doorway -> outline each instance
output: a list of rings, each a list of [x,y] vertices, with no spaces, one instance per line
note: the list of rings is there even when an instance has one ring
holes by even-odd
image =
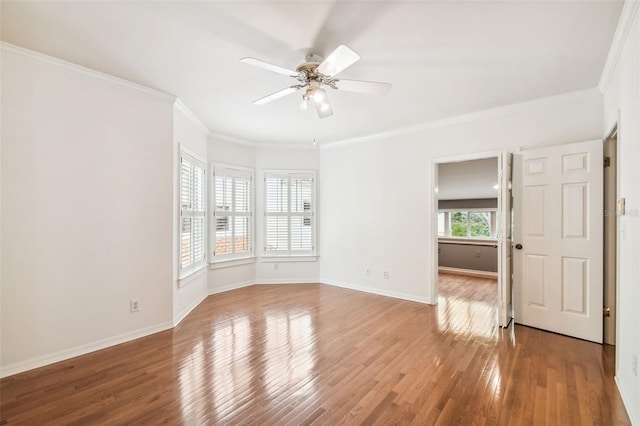
[[[434,184],[433,207],[434,228],[433,247],[434,283],[432,297],[434,304],[438,299],[438,271],[497,279],[498,324],[506,328],[512,318],[510,270],[511,235],[510,217],[510,175],[511,155],[505,152],[491,152],[444,158],[433,160],[433,180]]]
[[[617,206],[616,159],[617,132],[613,130],[607,140],[604,149],[611,159],[611,165],[603,176],[603,140],[532,149],[518,152],[514,157],[513,185],[514,189],[513,210],[511,206],[511,154],[504,152],[460,156],[434,160],[432,169],[433,195],[433,230],[452,225],[441,218],[438,224],[438,166],[442,164],[498,157],[499,190],[497,214],[498,275],[499,324],[506,327],[515,313],[515,322],[554,332],[596,342],[615,342],[616,300],[616,239],[617,215],[622,213]],[[438,300],[438,232],[433,232],[433,283],[431,298],[435,304]],[[602,308],[605,301],[612,315],[603,323]],[[604,180],[612,189],[607,194],[610,204],[605,208]],[[610,230],[605,234],[603,213],[607,209]],[[511,228],[511,212],[513,212],[520,226]],[[606,257],[611,259],[605,272]],[[609,249],[605,251],[607,236]]]

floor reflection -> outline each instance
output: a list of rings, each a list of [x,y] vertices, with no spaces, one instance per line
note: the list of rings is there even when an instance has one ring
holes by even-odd
[[[315,328],[312,315],[308,310],[290,311],[278,309],[271,309],[266,312],[266,346],[263,356],[266,360],[265,379],[265,390],[274,397],[281,393],[283,389],[297,384],[293,391],[292,396],[307,394],[315,392],[315,379],[314,370],[316,362],[316,355]]]
[[[217,415],[221,417],[229,410],[238,405],[250,389],[254,374],[251,363],[252,339],[252,332],[250,318],[246,315],[241,315],[229,319],[225,322],[216,325],[213,332],[212,345],[212,362],[209,367],[213,378],[213,405],[216,409]]]
[[[198,411],[204,407],[194,407],[193,401],[200,401],[194,397],[206,384],[206,380],[202,373],[205,369],[206,357],[203,342],[198,341],[187,355],[183,357],[179,367],[178,384],[180,395],[179,401],[181,405],[182,417],[186,421],[193,416],[194,411]],[[201,402],[197,405],[202,405],[202,400]]]
[[[464,277],[445,274],[439,274],[439,293],[437,311],[438,328],[442,333],[451,332],[464,336],[472,336],[493,339],[498,338],[497,311],[497,279],[465,279]]]
[[[250,313],[237,312],[216,318],[210,322],[210,329],[185,352],[181,353],[178,371],[178,385],[183,422],[187,424],[202,421],[202,412],[212,412],[212,420],[222,422],[233,417],[237,410],[257,404],[265,410],[283,398],[304,398],[316,392],[316,368],[317,354],[314,318],[312,311],[303,307],[289,308],[260,308]]]
[[[187,352],[182,354],[178,374],[178,384],[183,421],[189,425],[201,417],[200,413],[208,411],[215,407],[215,417],[222,418],[242,403],[250,394],[254,374],[251,362],[252,356],[252,329],[249,315],[241,314],[214,322],[209,330]]]

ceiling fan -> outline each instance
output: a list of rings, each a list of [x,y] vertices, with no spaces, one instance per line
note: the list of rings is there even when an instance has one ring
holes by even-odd
[[[256,100],[252,104],[261,105],[270,102],[300,90],[304,90],[300,108],[306,110],[308,101],[314,102],[319,118],[330,117],[333,113],[324,87],[329,87],[333,89],[368,94],[385,95],[391,90],[391,84],[387,83],[341,79],[335,78],[338,74],[359,60],[360,56],[345,45],[339,45],[326,59],[316,54],[309,54],[305,56],[306,61],[297,67],[295,71],[280,67],[251,57],[241,58],[242,62],[297,79],[299,83]]]

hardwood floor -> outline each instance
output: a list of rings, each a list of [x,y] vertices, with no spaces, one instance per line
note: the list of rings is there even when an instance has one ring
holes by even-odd
[[[322,285],[272,285],[254,286],[209,297],[177,327],[171,330],[0,380],[0,424],[243,424],[328,424],[506,424],[610,425],[630,424],[613,381],[613,348],[519,326],[502,329],[496,326],[496,282],[492,280],[441,274],[439,306],[431,306]]]

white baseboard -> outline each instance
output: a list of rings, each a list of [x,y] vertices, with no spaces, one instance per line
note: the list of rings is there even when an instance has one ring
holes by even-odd
[[[208,294],[211,295],[221,293],[228,291],[237,289],[250,286],[255,284],[256,282],[254,280],[250,280],[244,282],[232,284],[217,288],[211,289],[209,289]]]
[[[316,284],[321,282],[316,278],[302,278],[298,279],[259,279],[255,281],[255,284],[312,284]]]
[[[498,278],[497,272],[482,271],[465,269],[459,268],[455,268],[439,266],[437,271],[448,273],[475,277],[486,278]]]
[[[343,282],[327,279],[320,279],[320,283],[334,286],[363,292],[383,296],[410,301],[426,304],[434,304],[427,298],[419,297],[404,293],[379,289]]]
[[[634,418],[633,415],[634,414],[630,409],[632,406],[626,398],[625,400],[625,395],[623,392],[617,377],[616,375],[614,378],[618,392],[620,395],[622,400],[628,416],[630,420],[631,425],[640,425],[640,423],[637,423]]]
[[[204,294],[193,302],[179,313],[178,314],[173,320],[173,327],[175,327],[190,313],[201,303],[205,300],[204,299],[208,296],[208,294]]]
[[[78,346],[50,354],[30,359],[5,366],[0,369],[0,378],[6,377],[37,368],[93,352],[153,334],[173,328],[171,322],[166,322],[160,324],[126,333],[111,337],[87,344]]]

